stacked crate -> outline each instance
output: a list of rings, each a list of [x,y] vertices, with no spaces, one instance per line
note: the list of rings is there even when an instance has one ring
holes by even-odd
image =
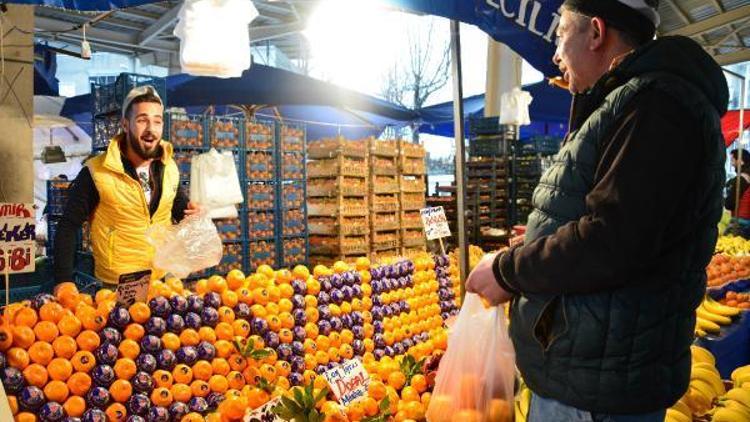
[[[369,254],[369,222],[367,148],[367,141],[349,141],[340,137],[333,139],[325,139],[308,144],[308,156],[311,160],[307,163],[307,175],[308,179],[307,194],[308,227],[310,235],[310,249],[311,261],[319,263],[328,263]]]
[[[514,149],[513,174],[512,173],[515,212],[513,220],[514,224],[525,225],[532,208],[531,200],[542,173],[549,158],[558,152],[561,140],[550,136],[536,136],[522,142]]]
[[[423,146],[399,140],[399,155],[398,159],[399,169],[399,193],[402,255],[409,256],[425,249],[425,238],[419,210],[426,207],[426,176],[425,151]]]
[[[306,146],[304,126],[287,123],[277,125],[278,132],[277,137],[280,141],[280,152],[278,156],[280,172],[279,193],[279,208],[281,215],[281,242],[277,242],[278,246],[277,253],[279,257],[279,267],[292,267],[299,264],[306,264],[308,255],[308,240],[306,194]]]
[[[369,160],[370,176],[369,183],[370,221],[371,259],[376,262],[380,256],[386,256],[399,255],[401,251],[400,220],[399,186],[397,182],[399,173],[398,165],[399,151],[397,141],[382,141],[371,138],[369,142]]]
[[[271,121],[246,120],[244,130],[245,139],[244,150],[245,190],[247,210],[246,224],[248,239],[245,265],[248,271],[252,271],[264,264],[274,266],[278,261],[278,253],[276,245],[276,235],[279,219],[277,209],[278,188],[277,184],[278,160],[275,123]]]

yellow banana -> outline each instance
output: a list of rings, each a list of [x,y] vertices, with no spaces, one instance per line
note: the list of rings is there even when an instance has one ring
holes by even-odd
[[[701,379],[691,379],[690,384],[690,388],[699,391],[702,395],[706,397],[711,401],[716,397],[720,395],[718,391],[716,391],[712,383],[705,381]]]
[[[741,388],[733,388],[725,394],[725,398],[732,400],[741,404],[750,410],[750,390],[746,390]]]
[[[708,333],[720,333],[720,326],[713,321],[707,320],[701,317],[696,317],[696,328],[702,330]]]
[[[687,393],[687,399],[691,409],[698,414],[702,414],[710,409],[712,404],[713,398],[709,392],[703,391],[695,387],[691,384]]]
[[[744,422],[750,420],[750,412],[743,412],[741,409],[724,407],[718,409],[714,414],[712,418],[712,422]]]
[[[692,422],[692,417],[684,414],[674,409],[668,408],[666,412],[665,422],[669,421],[680,422]]]
[[[707,296],[703,303],[703,305],[706,310],[715,314],[721,315],[729,317],[734,317],[740,314],[741,310],[733,307],[724,305],[716,301],[709,296]]]
[[[692,357],[693,361],[710,363],[709,364],[714,367],[716,363],[715,358],[711,352],[706,349],[692,344],[691,349]]]
[[[681,399],[675,403],[671,408],[675,410],[686,415],[691,415],[692,411],[688,405],[682,400],[684,399]]]
[[[725,394],[725,388],[718,372],[714,371],[701,367],[693,367],[691,374],[691,384],[695,381],[702,381],[710,385],[718,397],[719,396]]]
[[[720,325],[727,325],[731,324],[731,318],[724,316],[712,313],[707,310],[701,304],[696,310],[696,315],[700,318],[702,318]]]
[[[730,378],[734,383],[735,385],[739,385],[743,384],[739,380],[747,377],[750,373],[750,365],[746,365],[735,369],[731,374]]]
[[[701,329],[696,328],[694,333],[695,337],[700,338],[705,337],[707,334],[707,332]]]
[[[740,384],[740,388],[750,390],[750,382],[744,382]]]

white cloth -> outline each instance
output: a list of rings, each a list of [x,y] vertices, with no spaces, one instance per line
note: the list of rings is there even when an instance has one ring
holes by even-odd
[[[210,218],[237,218],[237,212],[235,205],[244,202],[234,157],[231,151],[219,152],[212,148],[208,153],[198,155],[193,157],[191,165],[191,176],[190,201],[207,208]]]
[[[516,87],[509,92],[504,93],[501,97],[500,124],[520,126],[530,124],[529,106],[533,99],[529,92],[523,91]]]

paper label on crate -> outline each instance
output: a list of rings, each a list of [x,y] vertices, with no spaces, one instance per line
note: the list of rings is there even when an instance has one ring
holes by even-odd
[[[36,228],[35,213],[33,204],[25,203],[0,203],[0,274],[6,274],[27,273],[35,271],[35,255],[36,241],[35,232]]]
[[[244,418],[244,422],[282,422],[285,421],[273,412],[274,407],[275,407],[281,403],[281,397],[276,397],[257,409],[248,409],[248,410]]]
[[[145,302],[147,298],[152,272],[151,269],[120,275],[116,293],[118,304],[128,307],[137,302]]]
[[[451,234],[446,216],[442,206],[426,208],[420,210],[421,217],[424,228],[425,235],[428,240],[433,240],[451,236]]]
[[[330,370],[324,373],[324,375],[332,391],[340,404],[347,406],[357,400],[366,396],[369,385],[370,379],[369,375],[360,360],[356,359],[352,359],[346,361]]]

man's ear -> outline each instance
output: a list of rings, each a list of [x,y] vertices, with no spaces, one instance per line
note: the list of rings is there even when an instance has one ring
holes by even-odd
[[[123,132],[127,133],[129,126],[129,119],[126,118],[128,117],[123,117],[120,122],[121,128]]]
[[[590,45],[590,50],[596,50],[602,47],[607,34],[608,28],[604,20],[598,17],[592,17],[591,20],[591,29],[592,35]]]

